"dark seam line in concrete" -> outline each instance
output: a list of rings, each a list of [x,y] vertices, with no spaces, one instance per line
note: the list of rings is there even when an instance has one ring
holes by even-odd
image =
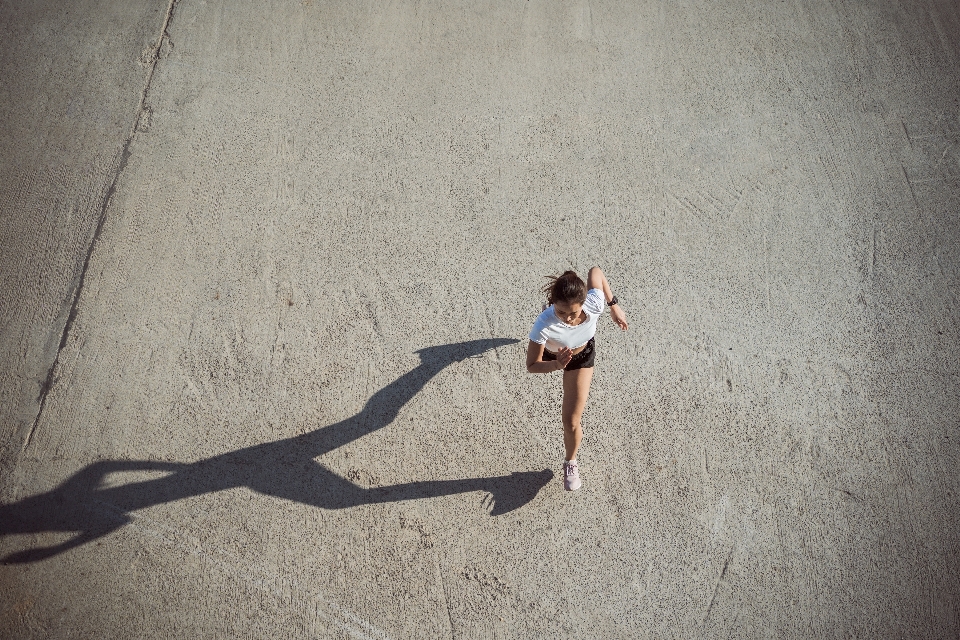
[[[79,278],[71,296],[71,308],[64,326],[59,345],[53,362],[41,387],[38,397],[38,411],[21,449],[22,452],[28,447],[36,431],[45,406],[46,399],[55,381],[54,376],[62,350],[66,344],[73,324],[75,320],[89,264],[106,219],[106,212],[115,193],[120,177],[125,169],[131,153],[129,149],[138,130],[145,107],[155,69],[159,59],[159,53],[165,38],[169,39],[168,29],[176,7],[180,0],[170,0],[160,34],[154,45],[149,67],[131,129],[123,145],[119,162],[112,181],[103,199],[96,227],[92,236]]]
[[[700,624],[701,628],[704,626],[709,616],[715,601],[719,587],[724,577],[736,546],[731,546],[731,547],[721,571],[715,582],[711,597],[705,611]]]

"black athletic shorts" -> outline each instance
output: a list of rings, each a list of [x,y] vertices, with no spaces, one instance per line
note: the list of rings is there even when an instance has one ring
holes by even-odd
[[[595,345],[594,338],[591,338],[580,353],[575,354],[564,370],[568,371],[586,368],[591,368],[595,366]],[[557,359],[556,355],[544,349],[542,361],[553,361]]]

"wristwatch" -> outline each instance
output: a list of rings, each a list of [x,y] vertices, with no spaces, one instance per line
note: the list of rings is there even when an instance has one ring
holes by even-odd
[[[608,307],[611,307],[617,304],[618,304],[618,300],[616,296],[613,296],[611,300],[606,303]]]

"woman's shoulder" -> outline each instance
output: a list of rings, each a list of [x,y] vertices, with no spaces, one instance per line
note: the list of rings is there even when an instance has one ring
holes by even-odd
[[[552,306],[549,306],[539,314],[534,322],[535,326],[547,326],[557,321],[556,315],[554,314]]]
[[[603,312],[605,304],[605,298],[602,290],[597,288],[589,290],[583,305],[584,310],[593,315],[598,315]]]
[[[541,312],[534,322],[529,336],[531,340],[540,344],[544,344],[547,339],[546,333],[557,321],[556,315],[553,312],[552,306]]]

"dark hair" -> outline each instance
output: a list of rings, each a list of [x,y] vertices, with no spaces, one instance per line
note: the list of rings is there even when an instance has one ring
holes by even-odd
[[[559,276],[546,276],[551,281],[543,287],[543,292],[547,294],[548,303],[551,304],[558,302],[583,304],[585,300],[587,293],[586,283],[572,270],[568,270]]]

